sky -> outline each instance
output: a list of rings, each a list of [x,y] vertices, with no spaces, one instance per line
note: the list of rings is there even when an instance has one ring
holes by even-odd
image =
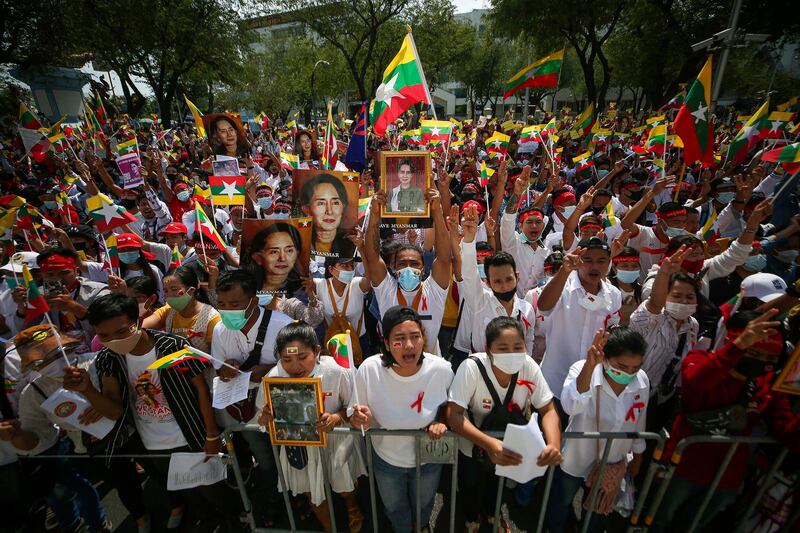
[[[489,0],[450,0],[456,7],[456,13],[468,12],[474,9],[487,8],[491,5],[490,4]]]

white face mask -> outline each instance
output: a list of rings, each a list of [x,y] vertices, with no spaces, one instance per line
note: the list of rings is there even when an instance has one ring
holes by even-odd
[[[522,352],[518,353],[504,353],[492,354],[492,364],[502,372],[512,375],[520,371],[523,367],[528,356],[526,352]]]
[[[691,316],[696,312],[697,304],[684,304],[666,301],[665,306],[665,312],[671,317],[677,320],[684,320]]]
[[[586,309],[590,311],[596,311],[602,309],[606,306],[606,301],[604,296],[598,295],[587,294],[580,301],[580,305]]]

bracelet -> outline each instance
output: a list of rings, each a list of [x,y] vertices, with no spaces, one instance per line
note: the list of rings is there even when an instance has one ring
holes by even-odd
[[[744,233],[756,233],[757,231],[756,229],[752,229],[746,228],[741,232]]]
[[[208,436],[204,439],[208,442],[212,442],[220,439],[221,434],[217,434],[217,435],[213,437],[208,437]]]

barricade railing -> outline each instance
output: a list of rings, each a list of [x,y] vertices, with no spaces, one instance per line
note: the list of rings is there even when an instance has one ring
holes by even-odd
[[[641,439],[655,441],[656,446],[630,516],[628,531],[645,531],[652,525],[686,449],[697,444],[727,444],[728,448],[686,533],[696,531],[709,504],[739,446],[743,444],[776,444],[775,440],[769,437],[741,436],[692,436],[682,439],[676,446],[666,467],[660,461],[666,442],[665,435],[648,432],[588,432],[582,433],[566,432],[562,434],[562,442],[572,439],[601,439],[607,441]],[[449,531],[453,533],[455,528],[458,475],[458,435],[449,430],[441,439],[431,440],[423,430],[394,430],[372,429],[366,432],[366,456],[373,533],[378,531],[378,510],[372,453],[372,436],[413,436],[415,440],[416,483],[418,488],[421,478],[422,463],[438,462],[452,465],[449,516]],[[253,532],[302,532],[297,527],[284,471],[280,459],[280,447],[272,445],[273,457],[282,489],[282,494],[290,529],[264,528],[257,525],[252,504],[233,444],[232,433],[243,431],[264,432],[264,439],[269,437],[261,426],[238,424],[224,429],[226,444],[225,453],[218,454],[222,461],[232,469],[242,503],[247,524]],[[764,474],[738,523],[737,532],[744,532],[747,523],[788,454],[788,449],[783,447]],[[334,533],[337,531],[335,512],[327,465],[328,458],[325,448],[320,448],[325,495]],[[545,517],[552,487],[555,469],[550,467],[545,477],[545,484],[535,532],[540,533],[544,530]],[[586,533],[592,514],[588,509],[593,509],[599,495],[600,483],[596,482],[586,498],[588,504],[581,520],[579,532]],[[502,499],[506,478],[498,476],[492,531],[496,533],[501,523]],[[34,459],[95,459],[107,456],[102,455],[73,454],[69,455],[37,455]],[[611,445],[605,445],[596,477],[600,481],[607,466]],[[171,454],[114,454],[115,458],[170,458]],[[782,530],[790,531],[794,524],[800,521],[800,506],[791,513]],[[416,525],[421,523],[421,497],[418,489],[415,505]],[[657,490],[649,502],[643,523],[639,522],[653,486],[658,479]],[[349,428],[334,428],[335,433],[350,433],[360,436],[360,431]],[[487,432],[491,437],[502,438],[504,432]]]

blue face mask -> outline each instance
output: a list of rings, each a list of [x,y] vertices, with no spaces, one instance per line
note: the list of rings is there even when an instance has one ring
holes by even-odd
[[[670,238],[672,238],[683,235],[688,235],[688,232],[682,228],[666,227],[664,231],[666,235]]]
[[[257,295],[258,299],[258,305],[263,307],[268,305],[272,302],[273,298],[273,294],[269,293],[265,293],[267,294],[259,294]]]
[[[176,195],[178,200],[181,202],[185,202],[189,200],[191,194],[190,192],[185,190],[180,192]]]
[[[755,273],[760,272],[766,267],[767,263],[767,259],[765,255],[760,254],[753,256],[749,256],[743,265],[744,269],[751,273]]]
[[[273,203],[273,199],[270,197],[262,197],[258,198],[258,204],[260,208],[265,210],[270,208],[271,207]]]
[[[604,178],[609,172],[609,170],[603,169],[599,169],[598,171],[597,169],[597,174],[600,179]]]
[[[247,322],[248,318],[247,313],[247,309],[243,309],[241,310],[219,310],[220,318],[224,326],[228,329],[238,331],[242,329]]]
[[[615,382],[622,385],[626,385],[633,381],[636,377],[636,374],[629,374],[620,370],[614,368],[610,366],[606,366],[605,371],[608,376]]]
[[[119,252],[119,258],[121,262],[128,265],[136,263],[140,255],[139,252]]]
[[[734,192],[722,192],[717,194],[717,199],[720,204],[728,204],[735,199],[736,193]]]
[[[562,215],[565,219],[568,219],[575,210],[577,206],[565,206],[563,210]]]
[[[58,205],[59,204],[55,201],[43,201],[43,207],[48,210],[53,210],[57,209]]]
[[[353,280],[355,275],[355,271],[340,271],[337,276],[338,280],[344,284],[348,284]]]
[[[640,270],[634,270],[631,271],[627,270],[617,270],[616,275],[617,278],[620,282],[630,284],[635,282],[639,280],[640,274]]]
[[[407,267],[397,271],[398,277],[397,275],[398,282],[401,288],[406,291],[409,292],[416,290],[420,284],[420,276],[421,272],[419,270],[412,267]]]
[[[479,278],[484,279],[486,278],[485,268],[485,264],[478,264],[477,266],[478,270]]]

